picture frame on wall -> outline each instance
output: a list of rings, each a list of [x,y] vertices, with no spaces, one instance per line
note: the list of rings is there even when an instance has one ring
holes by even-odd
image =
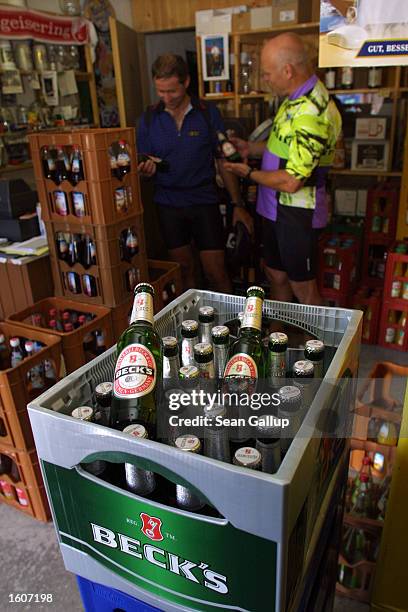
[[[229,80],[229,43],[228,34],[213,34],[202,36],[202,61],[203,77],[205,81],[212,81]]]

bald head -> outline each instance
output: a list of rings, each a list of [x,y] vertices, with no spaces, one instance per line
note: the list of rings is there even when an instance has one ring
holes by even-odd
[[[268,40],[265,44],[262,50],[261,61],[264,78],[278,95],[289,95],[294,91],[313,74],[313,70],[308,50],[301,37],[294,33],[285,33]]]

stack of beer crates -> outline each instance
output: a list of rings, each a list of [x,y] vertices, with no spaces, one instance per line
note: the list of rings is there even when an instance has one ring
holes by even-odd
[[[351,234],[336,234],[328,233],[323,236],[319,243],[318,287],[321,295],[326,304],[330,306],[347,307],[350,305],[350,299],[355,288],[356,282],[356,270],[359,247],[358,237]]]
[[[408,349],[408,241],[401,241],[393,244],[388,253],[386,268],[383,301],[380,326],[379,339],[379,344],[384,347],[391,348],[406,352]]]
[[[18,325],[7,322],[0,322],[0,331],[7,345],[11,338],[19,338],[22,351],[28,339],[36,351],[26,353],[24,359],[11,361],[10,355],[4,348],[1,352],[0,373],[0,498],[2,502],[42,521],[49,521],[50,513],[27,409],[27,404],[55,383],[58,379],[61,362],[61,340],[38,329],[25,330]]]

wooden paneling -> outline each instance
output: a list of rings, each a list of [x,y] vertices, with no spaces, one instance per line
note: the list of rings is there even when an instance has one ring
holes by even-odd
[[[195,12],[200,10],[229,7],[239,5],[240,1],[234,0],[132,0],[132,7],[134,28],[138,31],[160,31],[177,29],[182,28],[190,28],[195,26]],[[248,0],[242,3],[249,7],[256,6],[264,6],[272,4],[271,0]]]

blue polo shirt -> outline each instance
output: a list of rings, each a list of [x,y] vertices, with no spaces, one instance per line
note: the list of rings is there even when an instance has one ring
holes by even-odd
[[[216,131],[225,131],[221,115],[216,107],[205,103],[206,113],[199,106],[201,101],[192,99],[192,106],[185,116],[179,132],[174,119],[164,108],[162,102],[148,111],[141,118],[137,132],[137,142],[138,152],[154,155],[169,162],[169,172],[156,172],[154,177],[155,185],[154,199],[156,203],[171,207],[179,207],[209,204],[218,204],[215,183],[215,168],[214,159],[217,153],[218,138]]]

